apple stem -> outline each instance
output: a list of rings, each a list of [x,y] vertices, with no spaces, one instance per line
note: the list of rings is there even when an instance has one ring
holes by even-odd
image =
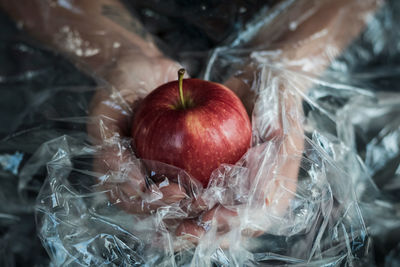
[[[182,108],[185,109],[185,103],[183,93],[183,78],[185,73],[185,69],[184,68],[180,68],[178,72],[179,87],[180,101],[181,99]]]

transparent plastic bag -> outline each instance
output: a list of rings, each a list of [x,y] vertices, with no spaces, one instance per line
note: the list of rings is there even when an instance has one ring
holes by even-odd
[[[374,91],[370,81],[379,77],[394,76],[396,72],[385,67],[380,71],[357,71],[357,62],[367,62],[388,51],[394,55],[398,48],[389,48],[396,36],[388,36],[384,43],[372,43],[370,32],[382,33],[394,27],[395,19],[384,16],[395,12],[386,6],[370,24],[362,37],[367,40],[351,48],[332,64],[331,69],[316,77],[320,57],[315,55],[296,61],[281,57],[280,46],[273,45],[269,48],[249,49],[222,47],[214,51],[204,71],[203,78],[224,83],[231,75],[247,86],[239,95],[252,115],[253,138],[252,146],[236,165],[224,164],[214,171],[208,187],[204,188],[185,171],[162,163],[135,158],[129,137],[109,134],[107,117],[53,112],[52,121],[69,125],[70,132],[44,129],[40,132],[33,130],[7,140],[10,146],[23,140],[25,136],[33,136],[33,141],[47,139],[19,171],[19,192],[26,193],[38,184],[33,175],[46,165],[46,179],[38,195],[35,210],[39,236],[53,263],[58,266],[102,265],[119,266],[213,266],[291,265],[302,266],[373,265],[372,243],[384,247],[386,237],[398,228],[398,209],[396,200],[398,168],[398,120],[390,121],[398,113],[399,95],[395,91],[388,97]],[[60,94],[72,95],[76,93],[99,90],[109,97],[104,103],[129,119],[135,110],[131,105],[145,96],[152,87],[145,83],[128,102],[124,101],[124,94],[108,86],[97,88],[78,87],[60,88]],[[174,183],[187,194],[178,202],[166,202],[164,187]],[[188,221],[195,222],[202,234],[201,238],[176,235]],[[100,125],[101,143],[88,138],[85,129],[86,124]],[[72,110],[90,106],[88,99],[82,97],[70,102]],[[2,157],[3,169],[13,172],[13,164],[8,154]],[[42,104],[51,111],[63,110],[50,100]],[[388,255],[387,265],[396,261],[396,247]],[[96,162],[114,164],[117,168],[96,168]],[[119,156],[120,161],[115,162],[107,158],[107,152]],[[283,47],[295,49],[297,44],[289,43]],[[389,173],[381,173],[388,165],[392,166]],[[358,54],[362,47],[367,52]]]
[[[338,138],[304,118],[302,113],[292,105],[286,114],[285,103],[300,101],[299,91],[289,86],[294,74],[263,65],[260,70],[265,73],[260,77],[272,77],[260,87],[259,99],[255,107],[261,116],[253,116],[254,145],[237,165],[223,165],[213,172],[211,181],[206,190],[192,184],[187,197],[179,203],[170,204],[164,203],[151,215],[132,215],[126,205],[129,201],[129,191],[138,187],[125,184],[131,177],[124,175],[131,172],[151,178],[143,168],[143,161],[134,158],[118,173],[97,174],[89,171],[91,164],[79,163],[85,158],[93,158],[99,148],[87,146],[65,136],[45,144],[46,150],[53,148],[56,156],[47,164],[48,177],[38,197],[38,227],[40,235],[48,251],[52,251],[53,261],[64,265],[72,260],[87,265],[110,263],[121,265],[144,264],[164,265],[192,263],[202,266],[212,263],[239,265],[275,261],[286,263],[313,264],[317,265],[334,261],[349,262],[356,258],[365,257],[370,252],[364,247],[368,242],[368,237],[358,205],[354,189],[349,181],[353,178],[365,179],[361,161],[357,161],[357,155],[346,147]],[[180,219],[192,218],[197,221],[198,214],[188,211],[193,200],[201,196],[207,208],[213,208],[217,203],[225,208],[217,207],[216,216],[198,223],[208,230],[196,245],[176,237],[174,233]],[[172,167],[162,166],[158,163],[153,163],[147,172],[157,173],[161,169],[162,183],[179,180],[179,184],[187,188],[189,183],[180,177],[188,176]],[[160,200],[162,187],[151,187],[150,192],[142,194],[140,204],[133,200],[131,205],[151,205]],[[239,216],[225,217],[229,229],[217,229],[219,214],[223,208],[232,211]],[[268,133],[279,127],[280,120],[283,126],[281,136],[270,138]],[[304,139],[304,149],[295,146],[296,138]],[[297,179],[297,170],[290,167],[300,163],[300,173]],[[263,120],[268,120],[271,127],[264,129],[256,125],[266,126]],[[284,99],[284,103],[269,101],[267,99]],[[114,185],[110,188],[100,188],[110,183]],[[312,105],[318,113],[324,111]],[[260,237],[251,237],[256,231]],[[328,85],[324,89],[336,90]],[[275,242],[281,243],[278,251]],[[285,92],[278,89],[285,85]],[[307,129],[303,136],[302,127]],[[159,180],[151,179],[156,185]],[[121,141],[125,146],[130,143]],[[311,97],[306,103],[312,103]]]

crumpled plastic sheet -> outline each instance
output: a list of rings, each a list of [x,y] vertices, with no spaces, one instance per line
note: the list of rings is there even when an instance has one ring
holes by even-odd
[[[56,123],[54,129],[35,129],[9,137],[2,145],[0,163],[3,178],[18,169],[18,193],[24,200],[40,188],[35,208],[38,234],[53,263],[58,266],[84,266],[99,265],[122,266],[230,266],[277,265],[312,266],[373,265],[376,260],[388,266],[395,266],[399,261],[399,204],[400,123],[398,116],[400,108],[400,94],[396,80],[398,69],[396,62],[370,67],[378,57],[397,56],[399,50],[395,27],[398,4],[392,3],[380,11],[360,38],[318,78],[311,73],[292,68],[288,62],[279,62],[274,51],[245,51],[229,47],[216,49],[204,72],[204,78],[223,82],[233,63],[240,64],[250,61],[254,80],[249,86],[252,108],[253,143],[251,148],[236,165],[224,164],[214,171],[209,186],[204,189],[183,171],[165,164],[137,159],[132,155],[120,172],[99,173],[93,170],[93,161],[97,160],[106,146],[117,147],[121,152],[132,151],[129,138],[112,137],[104,145],[91,145],[85,131],[86,122],[99,122],[72,109],[81,110],[89,106],[89,100],[83,97],[68,102],[73,115],[69,115],[49,99],[39,104],[46,106],[52,122],[68,124],[68,133]],[[129,177],[125,174],[132,171],[147,181],[151,189],[141,195],[143,204],[155,203],[160,204],[162,184],[177,182],[189,192],[186,198],[177,204],[165,204],[149,215],[128,213],[121,203],[129,203]],[[191,207],[193,200],[201,197],[209,209],[218,204],[238,213],[238,217],[226,217],[228,229],[217,229],[218,216],[204,223],[197,219],[202,212]],[[208,231],[195,245],[175,235],[175,230],[181,220],[189,218],[196,221]],[[29,136],[34,143],[47,139],[22,165],[20,153],[9,152],[25,146],[19,144]],[[95,89],[86,86],[61,88],[57,92],[69,96]],[[11,207],[2,207],[2,221],[19,219]],[[43,184],[36,176],[46,166],[46,179]],[[291,166],[300,164],[298,175],[293,175]],[[10,192],[3,191],[1,195],[5,200]],[[239,71],[235,75],[246,81]],[[388,84],[383,81],[389,81],[392,87],[387,91]],[[26,154],[33,147],[26,146]]]

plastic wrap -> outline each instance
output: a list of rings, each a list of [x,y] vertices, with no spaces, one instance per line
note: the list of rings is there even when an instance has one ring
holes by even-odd
[[[192,185],[186,198],[176,204],[157,203],[162,197],[162,185],[173,181],[188,189],[187,174],[174,168],[155,164],[144,164],[152,169],[143,170],[143,162],[134,158],[124,163],[123,172],[100,174],[89,172],[90,164],[79,163],[79,158],[93,158],[99,148],[83,146],[78,141],[66,136],[46,143],[42,149],[55,152],[55,156],[47,165],[48,177],[38,197],[38,225],[40,235],[54,262],[65,264],[72,260],[85,265],[112,263],[117,265],[150,264],[158,265],[193,264],[203,266],[213,263],[221,265],[247,265],[259,262],[272,262],[306,264],[327,264],[333,261],[350,262],[355,258],[364,258],[368,253],[368,237],[356,199],[354,188],[348,181],[354,178],[363,179],[365,175],[354,151],[346,150],[346,146],[336,137],[309,123],[294,106],[287,108],[285,103],[300,101],[299,89],[289,85],[295,76],[262,65],[263,77],[271,77],[260,84],[259,98],[252,116],[254,136],[253,146],[237,165],[222,165],[213,174],[209,186],[203,190]],[[161,174],[172,173],[167,176],[163,175],[160,185],[141,195],[141,202],[132,201],[131,205],[147,206],[153,204],[162,206],[149,215],[131,215],[126,204],[138,185],[129,185],[130,177],[125,174],[134,172],[137,176],[152,178],[161,169]],[[174,233],[181,220],[191,218],[207,231],[203,237],[197,241],[197,246],[176,237]],[[216,215],[204,221],[200,213],[191,214],[187,209],[200,196],[209,210],[218,205]],[[282,120],[282,136],[269,139],[270,132],[279,127]],[[218,229],[219,220],[225,220],[230,229]],[[296,148],[297,138],[304,139],[304,154],[301,146]],[[111,183],[114,187],[101,190],[97,187]],[[300,161],[302,165],[297,179],[297,169],[293,169]],[[302,123],[307,131],[304,137],[299,128]],[[253,232],[265,233],[256,238],[250,238]],[[226,209],[238,215],[226,214],[222,209]],[[284,93],[279,90],[283,85],[286,89]],[[223,218],[219,218],[220,211],[225,213]],[[325,111],[313,106],[317,112]],[[266,120],[270,128],[264,127]],[[96,178],[102,182],[96,184]]]
[[[87,93],[96,91],[108,97],[101,103],[130,121],[135,106],[153,87],[147,83],[130,94],[129,102],[124,101],[125,96],[107,85],[96,89],[89,80],[82,87],[74,84],[42,90],[42,101],[33,103],[27,110],[35,110],[40,117],[29,120],[27,125],[47,119],[49,123],[7,137],[1,144],[0,166],[7,185],[1,196],[5,203],[16,203],[19,209],[37,195],[35,210],[37,232],[53,264],[57,266],[214,266],[292,265],[297,266],[333,266],[374,265],[375,259],[392,267],[399,261],[397,232],[399,228],[398,190],[399,164],[399,121],[397,117],[400,106],[396,61],[371,68],[377,58],[398,55],[397,33],[389,34],[396,24],[395,16],[400,9],[399,5],[391,3],[379,10],[357,41],[322,74],[316,75],[320,58],[316,55],[304,57],[295,61],[281,56],[282,50],[275,48],[243,49],[232,46],[217,48],[211,55],[202,78],[220,82],[245,85],[233,88],[242,99],[251,115],[253,132],[252,146],[236,165],[223,164],[213,172],[209,185],[205,188],[183,170],[161,163],[137,158],[129,136],[114,134],[107,117],[100,114],[94,116]],[[3,205],[2,226],[21,219],[24,213],[11,205]],[[176,185],[184,195],[171,202],[165,190],[170,185]],[[200,237],[184,235],[187,224],[195,225]],[[92,126],[100,130],[96,140],[90,130]],[[381,81],[390,81],[392,92],[382,92],[388,85]],[[297,44],[289,43],[282,46],[297,49]],[[239,44],[247,35],[238,37]],[[344,27],[339,21],[336,29]],[[45,166],[46,180],[42,180]],[[174,73],[175,67],[166,73]]]

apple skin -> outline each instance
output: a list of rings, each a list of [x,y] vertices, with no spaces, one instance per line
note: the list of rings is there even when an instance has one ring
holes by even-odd
[[[249,117],[241,101],[231,90],[220,84],[198,79],[183,79],[183,96],[187,106],[183,109],[180,98],[178,81],[173,81],[160,86],[143,99],[134,116],[131,130],[133,141],[133,145],[137,155],[141,158],[163,162],[183,169],[207,187],[211,173],[222,163],[235,164],[249,148],[251,140],[251,125]]]

